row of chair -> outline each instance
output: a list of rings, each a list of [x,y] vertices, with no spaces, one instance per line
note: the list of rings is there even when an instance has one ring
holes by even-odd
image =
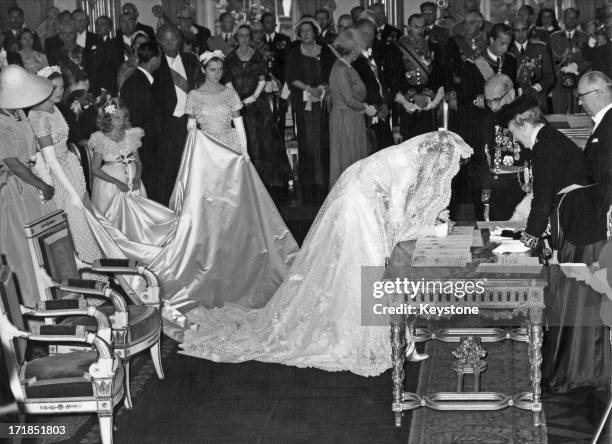
[[[156,276],[144,266],[132,260],[118,259],[101,259],[91,264],[84,263],[77,257],[65,214],[61,211],[56,211],[25,226],[40,300],[36,307],[25,307],[19,303],[18,289],[10,269],[4,263],[0,267],[0,334],[12,392],[19,409],[20,422],[24,422],[27,414],[61,414],[81,412],[94,412],[98,414],[102,443],[107,444],[113,441],[113,409],[123,398],[126,408],[132,408],[130,384],[130,358],[141,351],[149,350],[159,379],[164,378],[161,360],[161,323],[159,285]],[[49,355],[26,361],[27,341],[41,341],[49,344]],[[109,277],[109,283],[82,279],[82,272],[95,273]],[[86,300],[91,297],[108,301],[97,307]]]

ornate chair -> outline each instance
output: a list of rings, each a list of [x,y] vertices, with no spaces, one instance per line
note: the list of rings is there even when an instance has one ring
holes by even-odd
[[[87,332],[84,326],[38,325],[26,330],[11,270],[4,263],[0,268],[0,335],[12,393],[19,408],[20,422],[24,423],[26,414],[61,414],[81,412],[94,412],[98,414],[102,443],[111,444],[113,440],[113,409],[121,400],[124,394],[124,372],[120,360],[115,358],[108,343],[95,333]],[[91,345],[96,351],[75,352],[38,358],[26,362],[25,352],[28,341],[41,341],[50,343],[65,342],[77,342]],[[106,316],[93,307],[84,307],[69,309],[41,303],[42,310],[27,309],[25,315],[48,318],[58,316],[85,315],[94,316],[102,329],[109,329],[110,323]]]
[[[86,264],[79,260],[75,253],[72,238],[63,211],[57,211],[24,226],[34,265],[41,300],[51,300],[55,301],[73,298],[77,295],[92,296],[107,298],[112,302],[112,306],[102,305],[99,309],[107,314],[112,321],[112,335],[111,340],[115,353],[124,361],[126,391],[125,404],[128,409],[132,407],[129,378],[131,357],[140,352],[149,349],[159,379],[164,379],[161,358],[160,340],[161,336],[161,322],[159,297],[157,280],[151,271],[133,261],[118,259],[101,259],[92,264]],[[148,297],[147,304],[141,305],[128,305],[121,294],[109,285],[97,281],[81,279],[81,271],[109,274],[113,273],[139,275],[145,278],[150,285],[149,289],[141,292]],[[91,319],[71,317],[62,321],[63,324],[92,326]],[[53,352],[61,352],[75,349],[58,346],[49,349]],[[128,282],[119,275],[118,283]]]

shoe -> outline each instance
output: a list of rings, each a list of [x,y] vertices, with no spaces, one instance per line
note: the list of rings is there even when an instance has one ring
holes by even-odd
[[[416,342],[412,341],[406,350],[406,359],[411,362],[420,362],[430,357],[428,354],[421,354],[417,352],[415,343]]]

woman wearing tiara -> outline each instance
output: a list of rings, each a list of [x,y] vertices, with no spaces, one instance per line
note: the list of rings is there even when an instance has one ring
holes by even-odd
[[[435,234],[438,221],[446,219],[452,179],[459,169],[460,159],[471,156],[472,150],[458,135],[448,132],[436,132],[425,134],[378,152],[349,166],[338,180],[320,210],[286,279],[264,309],[249,311],[234,305],[212,310],[197,308],[187,314],[190,320],[199,324],[200,329],[186,332],[181,353],[220,362],[240,362],[250,360],[279,363],[301,367],[314,367],[329,371],[348,370],[361,376],[375,376],[391,367],[391,346],[388,326],[365,326],[362,322],[362,314],[361,275],[363,266],[383,266],[397,242]],[[409,338],[408,356],[413,360],[424,359],[415,352],[414,342]]]

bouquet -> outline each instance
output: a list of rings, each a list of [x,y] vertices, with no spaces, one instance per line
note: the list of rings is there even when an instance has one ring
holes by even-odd
[[[133,181],[135,177],[136,173],[136,160],[133,152],[127,152],[120,155],[120,160],[124,167],[125,171],[128,181],[128,186],[132,192],[133,189]]]
[[[572,88],[576,86],[578,78],[579,73],[578,71],[578,67],[576,63],[572,62],[561,68],[559,77],[561,85],[566,88]]]

